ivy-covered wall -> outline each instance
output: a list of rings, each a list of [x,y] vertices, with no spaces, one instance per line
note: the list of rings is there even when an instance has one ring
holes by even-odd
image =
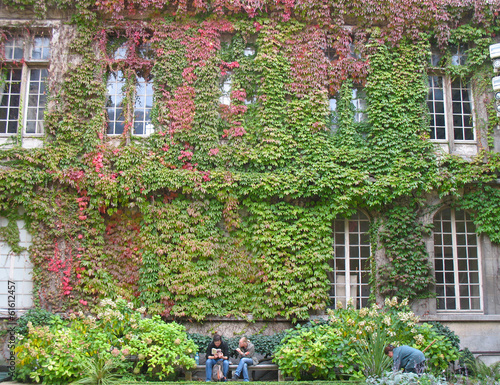
[[[203,320],[210,316],[301,319],[328,306],[328,260],[333,257],[332,221],[361,209],[372,214],[372,247],[382,249],[386,262],[372,267],[372,296],[397,294],[412,299],[433,296],[432,265],[422,239],[429,229],[418,219],[428,208],[428,194],[437,194],[472,212],[478,231],[498,242],[500,192],[493,184],[500,162],[493,146],[493,132],[498,123],[490,90],[492,71],[488,50],[500,30],[498,1],[412,0],[403,2],[322,0],[154,0],[67,1],[63,0],[5,0],[3,14],[33,11],[33,22],[10,22],[1,29],[3,42],[19,29],[34,29],[57,9],[70,16],[62,18],[66,54],[51,58],[50,101],[45,116],[46,139],[43,148],[27,150],[18,144],[0,149],[0,214],[14,222],[21,208],[34,240],[29,252],[34,266],[35,302],[53,310],[91,310],[100,298],[122,296],[154,314]],[[485,112],[476,118],[479,154],[471,160],[440,152],[429,138],[429,117],[425,101],[431,46],[441,51],[440,72],[453,77],[471,77],[477,110]],[[153,123],[156,132],[145,139],[132,136],[135,76],[153,79],[154,93]],[[125,131],[121,136],[107,136],[106,81],[109,72],[120,70],[125,74],[124,101]],[[368,119],[357,123],[351,101],[353,87],[365,87]],[[465,65],[453,65],[450,46],[467,45]],[[16,232],[10,226],[0,229],[0,237],[14,248],[17,243]],[[220,104],[221,85],[231,76],[230,105]],[[114,50],[125,42],[127,56],[116,60]],[[337,100],[335,118],[329,109],[329,98]],[[149,46],[147,55],[138,49]]]

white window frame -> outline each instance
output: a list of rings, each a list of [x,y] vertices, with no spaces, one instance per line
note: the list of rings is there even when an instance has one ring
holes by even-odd
[[[473,224],[467,211],[462,211],[464,215],[464,232],[458,232],[457,227],[456,210],[452,208],[445,208],[434,215],[434,231],[433,235],[434,243],[434,272],[436,280],[436,311],[446,313],[460,312],[475,313],[483,313],[484,309],[483,279],[482,274],[482,252],[479,237],[475,232],[475,226],[473,231],[467,230]],[[463,237],[465,244],[460,246],[465,248],[466,258],[460,258],[469,266],[473,258],[469,257],[469,246],[476,246],[476,254],[477,270],[460,270],[460,264],[458,239],[459,235]],[[447,232],[443,231],[443,222],[442,217],[436,218],[436,216],[441,215],[446,210],[450,210],[450,231]],[[470,281],[470,277],[472,273],[477,274],[478,282],[476,283]],[[460,282],[460,274],[466,274],[469,278],[466,282]],[[477,286],[478,291],[478,295],[472,295],[471,290],[471,286]],[[469,236],[475,236],[475,245],[469,245]],[[472,303],[475,298],[479,301],[479,306],[472,309]],[[468,295],[461,294],[460,289],[461,286],[467,288]],[[452,251],[452,258],[446,258],[446,249]],[[462,304],[462,300],[468,301],[469,308],[463,308]],[[454,299],[455,307],[448,305],[448,299]],[[453,289],[453,295],[448,295],[446,286]],[[446,265],[447,261],[453,265],[453,269],[447,268]],[[442,268],[438,270],[438,260],[441,260]],[[453,278],[453,281],[447,284],[447,277]],[[445,237],[451,240],[451,244],[445,242]],[[436,242],[439,236],[441,238],[441,242]],[[439,220],[439,232],[436,225]],[[440,301],[444,306],[440,306]]]
[[[227,106],[231,105],[231,101],[232,81],[232,72],[227,72],[227,74],[222,78],[220,86],[221,94],[220,98],[219,99],[219,103],[222,105],[227,105]]]
[[[107,119],[108,127],[106,132],[108,137],[119,137],[124,132],[116,133],[116,126],[117,122],[123,122],[126,120],[124,115],[127,111],[131,111],[132,122],[130,135],[138,137],[147,137],[154,132],[154,126],[151,121],[151,111],[154,101],[154,93],[152,80],[147,80],[140,76],[136,76],[136,81],[134,91],[134,102],[129,102],[131,105],[123,105],[123,88],[126,84],[125,76],[121,70],[109,72],[107,80],[107,91],[106,98],[108,99],[113,96],[116,98],[121,97],[120,102],[117,106],[116,99],[111,106],[106,105]],[[136,133],[137,123],[143,123],[143,132],[139,134]],[[145,111],[142,119],[136,121],[136,111]],[[110,120],[109,110],[114,109],[114,119]],[[117,119],[116,112],[120,108],[122,120]],[[149,96],[151,99],[151,106],[148,105]],[[109,93],[111,88],[114,93]],[[110,132],[110,127],[113,127],[112,132]],[[123,124],[123,129],[125,129],[125,124]]]
[[[457,89],[453,87],[453,80],[448,76],[438,73],[430,73],[428,81],[429,91],[426,99],[427,105],[433,103],[433,111],[429,110],[430,116],[429,125],[430,129],[434,134],[434,139],[431,134],[430,141],[438,143],[447,143],[450,147],[450,153],[454,150],[455,145],[462,144],[477,144],[477,137],[475,119],[474,100],[474,96],[468,79],[461,79],[457,78],[456,81],[460,81],[460,95],[464,90],[468,92],[470,101],[460,102],[462,113],[454,113],[453,108],[453,103],[458,103],[452,99],[453,91]],[[435,112],[436,104],[441,101],[431,97],[432,89],[440,89],[443,95],[444,121],[445,138],[436,138],[436,131],[438,126],[431,124],[434,116],[434,122],[438,113]],[[465,131],[470,127],[465,127],[465,119],[472,119],[471,123],[472,139],[457,139],[455,137],[455,130],[454,119],[457,115],[462,117],[462,126],[456,127],[462,130],[464,138],[466,135]],[[431,88],[431,77],[439,77],[442,81],[442,88],[437,87]],[[470,115],[463,113],[464,103],[469,103]]]
[[[330,282],[330,288],[329,295],[332,307],[336,307],[339,302],[346,306],[347,301],[352,297],[355,308],[367,307],[370,295],[370,290],[369,281],[371,270],[362,268],[364,263],[370,264],[371,252],[371,248],[369,230],[370,222],[368,217],[363,212],[358,211],[349,218],[340,218],[335,220],[333,225],[334,253],[334,257],[329,262],[333,270],[329,272]],[[344,265],[344,270],[335,270],[337,259],[343,259]],[[368,254],[366,258],[362,258],[362,248],[368,248]],[[358,244],[351,242],[350,235],[357,235]],[[361,230],[361,222],[365,222],[368,227],[366,232]],[[351,268],[351,261],[357,260],[358,269]],[[351,249],[357,247],[357,257],[351,256]],[[338,257],[340,247],[344,247],[344,256]],[[350,231],[350,225],[355,222],[356,231]],[[337,223],[342,227],[341,231],[336,231]],[[363,289],[367,290],[367,294],[363,296]],[[366,237],[366,242],[362,243],[363,237]],[[343,243],[338,242],[339,238],[342,238]],[[367,282],[362,282],[364,278]]]
[[[45,135],[44,122],[43,115],[47,106],[46,96],[44,102],[40,103],[40,98],[48,93],[47,80],[49,75],[48,70],[50,62],[50,51],[51,37],[49,33],[35,33],[30,34],[14,34],[5,42],[3,54],[5,66],[3,70],[10,72],[16,69],[21,69],[20,91],[16,133],[8,133],[8,126],[5,133],[0,133],[0,137],[12,137],[20,134],[24,137],[41,137]],[[44,81],[44,89],[42,93],[30,93],[31,76],[32,70],[48,71]],[[44,46],[48,51],[48,57],[33,58],[34,40],[40,38],[48,41],[48,45]],[[21,42],[23,49],[22,57],[12,57],[6,58],[6,48],[13,39]],[[28,108],[32,108],[36,109],[35,119],[29,119],[35,122],[35,132],[27,132]],[[29,105],[30,100],[30,96],[35,96],[37,101],[35,105]],[[0,98],[2,100],[5,94],[1,93]],[[42,112],[42,117],[40,120],[40,109]]]
[[[153,82],[151,78],[147,79],[139,75],[135,74],[135,86],[133,91],[132,100],[128,101],[126,105],[123,104],[124,92],[127,85],[126,73],[121,69],[111,70],[108,74],[106,81],[107,90],[106,95],[107,101],[106,105],[107,121],[108,126],[106,132],[107,137],[118,137],[122,135],[125,130],[125,121],[131,123],[130,128],[127,132],[127,137],[147,137],[154,133],[155,129],[151,119],[151,112],[154,102],[154,93]],[[135,49],[136,54],[146,60],[152,61],[152,50],[150,44],[146,42],[140,45],[133,47],[129,46],[129,42],[124,42],[114,49],[112,56],[113,59],[119,62],[125,62],[131,52]],[[116,125],[121,122],[123,123],[123,131],[116,133]],[[108,107],[108,102],[113,95],[116,100]],[[114,118],[110,119],[109,109],[114,109]],[[142,125],[142,133],[137,133],[139,125]],[[121,108],[121,113],[117,118],[116,111]],[[138,111],[143,113],[141,118],[138,117]],[[109,93],[111,88],[114,93]],[[118,97],[120,99],[118,104],[117,102]]]
[[[353,87],[352,92],[351,103],[354,108],[354,112],[353,119],[355,123],[362,123],[368,120],[367,110],[366,93],[364,89],[359,87]],[[334,131],[338,128],[338,120],[335,114],[337,110],[337,96],[333,96],[335,97],[330,98],[328,102],[329,103],[328,107],[333,116],[331,129]]]

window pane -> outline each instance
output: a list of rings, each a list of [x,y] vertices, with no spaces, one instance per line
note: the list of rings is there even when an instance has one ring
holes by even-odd
[[[443,140],[446,139],[446,133],[444,109],[444,94],[442,77],[436,76],[430,76],[428,79],[429,92],[427,98],[427,104],[430,114],[430,138]]]
[[[369,220],[361,213],[356,213],[349,219],[336,219],[332,225],[334,232],[334,251],[335,251],[334,264],[335,268],[333,276],[335,277],[330,283],[334,287],[333,294],[330,294],[331,305],[333,306],[340,301],[345,305],[348,298],[353,298],[353,302],[356,307],[366,306],[368,303],[370,290],[368,284],[370,276],[370,257],[369,234],[359,229],[369,229]],[[346,236],[348,237],[349,245],[348,249],[344,246]],[[344,233],[347,225],[348,233]]]
[[[124,118],[122,106],[123,92],[122,90],[125,84],[125,80],[121,71],[117,71],[110,74],[108,78],[107,89],[107,100],[106,104],[108,115],[108,124],[107,135],[118,135],[123,133],[124,129]]]
[[[5,59],[8,60],[19,60],[23,59],[24,55],[24,43],[22,38],[20,37],[13,37],[8,39],[5,43]]]
[[[20,81],[22,72],[21,69],[4,69],[5,83],[3,84],[0,103],[2,114],[0,118],[0,134],[13,134],[17,133],[19,115],[20,97]]]
[[[31,55],[31,59],[34,60],[49,60],[50,58],[50,38],[48,37],[44,37],[38,36],[34,38],[32,51]]]
[[[460,79],[457,79],[452,82],[453,127],[455,140],[474,140],[474,135],[472,114],[471,93],[470,86]]]
[[[152,82],[139,77],[137,81],[136,90],[136,97],[134,113],[134,135],[139,135],[148,136],[154,132],[154,127],[151,121],[151,117],[150,116],[153,105],[153,89]]]
[[[46,98],[45,93],[45,88],[44,84],[48,75],[47,69],[30,69],[27,104],[26,127],[26,133],[33,134],[43,134],[43,114],[44,114]]]
[[[447,209],[436,214],[434,218],[434,247],[436,290],[436,304],[440,310],[481,310],[480,286],[479,263],[477,253],[477,236],[471,229],[475,230],[470,217],[464,210],[454,211]],[[445,227],[450,228],[450,233],[442,232]],[[440,245],[441,238],[446,246]],[[450,217],[450,222],[442,219]],[[438,284],[445,284],[444,289]],[[444,226],[447,222],[451,226]]]

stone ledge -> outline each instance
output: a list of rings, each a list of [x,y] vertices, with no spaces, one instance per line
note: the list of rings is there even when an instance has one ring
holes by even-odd
[[[435,321],[442,322],[500,322],[500,315],[495,315],[473,314],[454,314],[438,313],[440,314],[425,315],[419,316],[420,321],[423,322]]]

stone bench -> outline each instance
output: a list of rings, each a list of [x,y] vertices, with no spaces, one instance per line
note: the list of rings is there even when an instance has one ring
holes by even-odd
[[[252,365],[248,366],[249,375],[254,381],[254,373],[258,371],[278,371],[278,381],[284,381],[284,378],[281,373],[277,364],[265,364],[267,363],[260,364],[260,363],[256,365]],[[199,372],[203,372],[203,379],[205,379],[205,373],[206,365],[197,365],[196,368],[191,369],[185,371],[185,379],[188,381],[192,381],[193,373]],[[232,371],[236,370],[238,366],[237,364],[229,364],[229,370]],[[243,379],[240,380],[243,381]]]

